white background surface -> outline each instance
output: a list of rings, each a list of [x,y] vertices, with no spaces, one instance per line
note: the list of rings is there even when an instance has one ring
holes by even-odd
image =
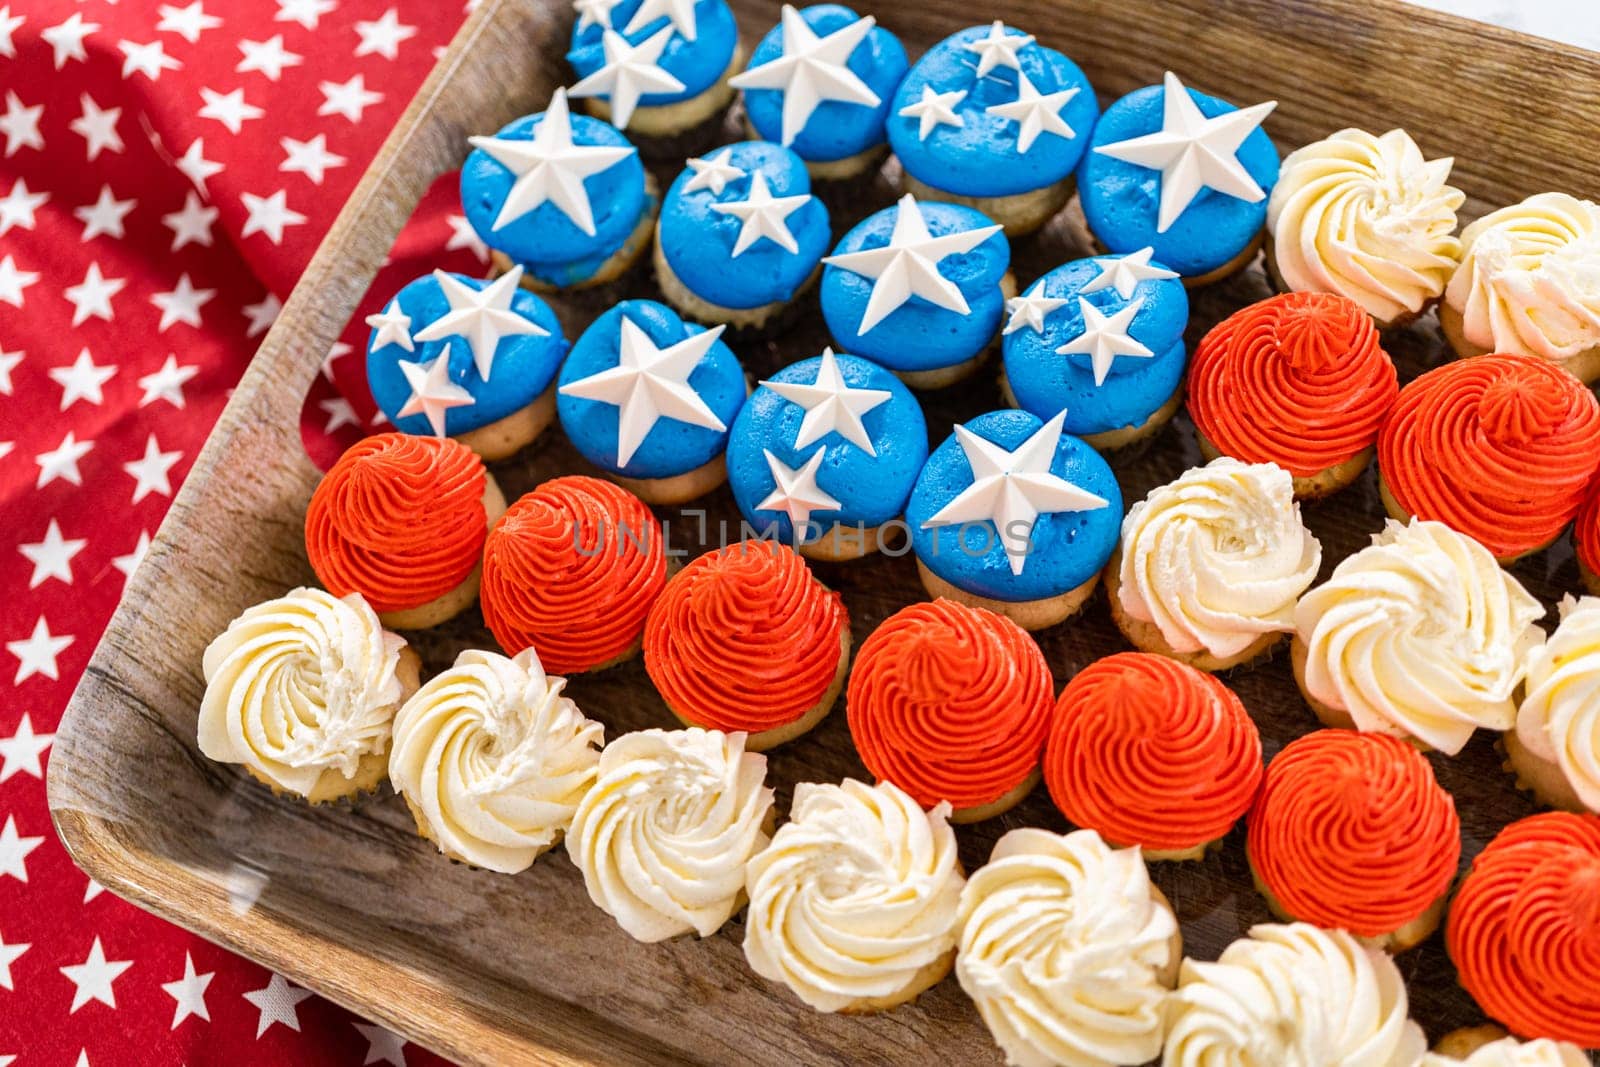
[[[1505,26],[1525,32],[1600,50],[1600,0],[1410,0],[1419,5]]]

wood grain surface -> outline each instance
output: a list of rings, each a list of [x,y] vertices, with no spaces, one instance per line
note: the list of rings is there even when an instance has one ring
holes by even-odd
[[[58,731],[48,786],[57,829],[79,864],[108,887],[445,1054],[475,1063],[999,1063],[986,1031],[952,979],[908,1007],[867,1019],[817,1015],[746,968],[739,919],[709,940],[638,946],[587,901],[579,875],[560,851],[511,878],[447,863],[415,834],[403,804],[387,792],[351,806],[312,808],[283,799],[197,754],[194,729],[203,646],[246,606],[311,580],[300,535],[305,505],[317,476],[299,445],[298,416],[306,388],[423,189],[463,158],[466,138],[538,107],[568,74],[561,59],[572,15],[554,0],[483,0],[370,168],[270,333],[172,507],[93,659]],[[1065,7],[1040,0],[1001,0],[978,11],[950,0],[878,8],[913,54],[968,23],[1001,17],[1075,57],[1107,101],[1174,68],[1194,87],[1241,102],[1281,101],[1266,127],[1284,151],[1348,125],[1409,128],[1430,155],[1453,154],[1471,214],[1551,188],[1594,197],[1600,56],[1381,0],[1088,0]],[[1209,959],[1268,912],[1250,885],[1240,832],[1202,864],[1157,864],[1154,878],[1175,904],[1190,954]],[[1457,759],[1431,758],[1462,812],[1466,862],[1502,824],[1534,810],[1502,771],[1491,741],[1480,736]],[[909,554],[817,568],[845,597],[858,644],[888,613],[923,596]],[[1461,990],[1438,937],[1399,957],[1417,1017],[1433,1037],[1482,1018]],[[637,663],[574,681],[569,691],[611,734],[673,722]],[[1227,677],[1261,726],[1269,755],[1314,726],[1283,656]],[[814,733],[769,755],[783,811],[794,782],[863,775],[840,708]],[[1305,512],[1324,545],[1324,574],[1383,525],[1371,471],[1355,487]],[[1183,417],[1149,443],[1111,458],[1129,502],[1201,460]],[[1124,647],[1100,597],[1076,620],[1038,635],[1059,687],[1089,661]],[[813,294],[770,336],[731,339],[756,376],[815,353],[826,340]],[[557,431],[494,470],[510,496],[585,465]],[[1041,788],[1008,816],[960,831],[964,863],[981,865],[997,835],[1016,825],[1067,828]],[[1021,281],[1086,251],[1068,212],[1042,234],[1013,248]],[[1195,295],[1190,344],[1222,316],[1268,293],[1261,269]],[[934,444],[959,420],[1000,405],[990,372],[972,385],[926,398]],[[431,671],[491,640],[476,612],[415,638]],[[1548,605],[1579,584],[1566,540],[1515,569]],[[824,191],[837,233],[893,199],[892,172],[872,183]],[[618,297],[656,294],[653,279],[639,272],[605,292],[555,301],[569,338]],[[1407,380],[1447,357],[1432,321],[1385,340]],[[704,500],[707,534],[671,508],[673,548],[691,553],[739,518],[725,489]],[[734,0],[749,45],[777,19],[777,4]]]

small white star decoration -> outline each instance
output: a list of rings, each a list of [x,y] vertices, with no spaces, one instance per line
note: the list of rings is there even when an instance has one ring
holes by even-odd
[[[685,161],[693,176],[684,184],[683,190],[685,194],[707,189],[714,195],[720,195],[728,183],[747,177],[747,171],[730,162],[732,148],[724,147],[714,155],[706,158],[692,158]]]
[[[414,351],[414,342],[410,332],[411,318],[401,310],[398,298],[392,298],[384,311],[366,316],[365,323],[376,331],[371,341],[370,347],[373,352],[392,344],[397,345],[407,352]]]
[[[1017,52],[1033,43],[1035,39],[1033,35],[1019,32],[1014,34],[1007,32],[1007,28],[1001,20],[995,20],[985,37],[964,44],[964,49],[977,55],[976,77],[982,78],[998,67],[1003,67],[1021,71]]]
[[[454,408],[473,405],[474,401],[472,394],[449,377],[450,350],[447,344],[444,351],[427,364],[406,360],[400,361],[398,365],[412,392],[406,403],[396,415],[400,418],[422,413],[427,419],[435,436],[446,436],[446,412]]]
[[[1090,355],[1096,387],[1102,385],[1117,356],[1149,358],[1154,355],[1153,351],[1130,335],[1131,322],[1143,305],[1143,298],[1131,302],[1109,317],[1092,303],[1080,296],[1078,306],[1084,322],[1084,330],[1076,337],[1058,347],[1055,352],[1062,355],[1081,354]]]
[[[850,56],[877,24],[870,14],[819,38],[797,9],[785,3],[781,15],[781,56],[733,77],[729,84],[738,89],[771,89],[783,92],[781,144],[792,145],[821,103],[831,100],[875,108],[880,102],[880,97],[847,66]]]
[[[926,140],[939,125],[947,125],[957,128],[964,127],[964,120],[955,110],[967,95],[967,90],[959,89],[938,93],[930,85],[922,85],[919,100],[902,107],[897,113],[903,117],[915,118],[919,121],[918,132],[919,140]]]
[[[806,194],[781,197],[772,197],[764,172],[757,171],[753,174],[747,198],[741,201],[716,202],[710,205],[711,211],[739,218],[741,226],[730,255],[735,259],[761,239],[769,240],[791,254],[797,254],[800,246],[787,225],[786,219],[810,201],[812,196]]]
[[[1072,140],[1076,135],[1073,129],[1059,114],[1060,110],[1080,92],[1078,86],[1042,95],[1020,68],[1017,73],[1019,98],[1012,102],[987,106],[986,112],[1018,123],[1017,151],[1025,155],[1043,132]]]
[[[458,335],[466,339],[472,351],[474,363],[481,379],[486,381],[490,378],[496,349],[503,337],[524,335],[549,336],[549,331],[512,310],[511,303],[519,287],[522,269],[515,265],[511,270],[480,288],[442,270],[434,270],[433,276],[447,300],[450,310],[415,333],[415,341],[432,341]]]
[[[618,128],[626,128],[642,95],[653,93],[676,94],[685,90],[684,83],[659,65],[661,55],[676,30],[669,24],[636,45],[631,45],[623,35],[609,29],[605,30],[602,44],[605,60],[601,67],[579,81],[568,90],[570,95],[580,97],[592,96],[605,97],[609,100],[612,121]]]
[[[1179,273],[1151,263],[1154,247],[1147,247],[1122,256],[1096,257],[1094,262],[1101,268],[1101,273],[1082,287],[1081,292],[1090,293],[1110,288],[1114,289],[1123,300],[1131,300],[1139,283],[1148,280],[1166,280],[1180,277]]]
[[[820,466],[825,456],[826,448],[818,448],[798,470],[789,467],[768,449],[762,449],[776,486],[755,508],[759,511],[783,511],[798,530],[808,523],[812,512],[839,509],[841,503],[819,487],[817,479]]]
[[[1070,302],[1065,298],[1055,298],[1045,295],[1045,282],[1041,278],[1024,294],[1008,299],[1006,307],[1009,316],[1001,333],[1008,335],[1023,329],[1029,329],[1042,334],[1046,316]]]
[[[805,414],[797,431],[794,448],[801,450],[833,433],[862,449],[870,456],[876,456],[875,448],[862,420],[864,415],[892,399],[893,394],[887,390],[850,386],[845,382],[832,347],[823,350],[816,377],[811,385],[765,380],[758,383],[805,410]]]

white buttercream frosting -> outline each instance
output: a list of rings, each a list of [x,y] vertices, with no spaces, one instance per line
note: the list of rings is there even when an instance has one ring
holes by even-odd
[[[1480,1046],[1463,1059],[1430,1053],[1423,1058],[1422,1067],[1591,1067],[1591,1061],[1584,1051],[1574,1044],[1544,1038],[1524,1042],[1509,1036]]]
[[[1534,756],[1557,765],[1584,806],[1600,814],[1600,597],[1569,598],[1561,603],[1561,619],[1554,633],[1528,657],[1524,695],[1516,722],[1517,738]]]

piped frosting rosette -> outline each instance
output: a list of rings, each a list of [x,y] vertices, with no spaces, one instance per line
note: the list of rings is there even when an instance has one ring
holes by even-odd
[[[1452,1056],[1433,1052],[1423,1057],[1420,1067],[1592,1067],[1592,1062],[1582,1049],[1570,1043],[1541,1039],[1526,1042],[1507,1036],[1479,1046],[1464,1056]]]
[[[1600,598],[1586,597],[1580,599],[1566,598],[1561,604],[1561,621],[1547,642],[1535,648],[1528,659],[1524,693],[1516,721],[1516,739],[1538,760],[1557,765],[1579,806],[1600,813]]]
[[[1591,485],[1584,503],[1574,520],[1573,541],[1585,584],[1591,593],[1600,596],[1600,476]]]

